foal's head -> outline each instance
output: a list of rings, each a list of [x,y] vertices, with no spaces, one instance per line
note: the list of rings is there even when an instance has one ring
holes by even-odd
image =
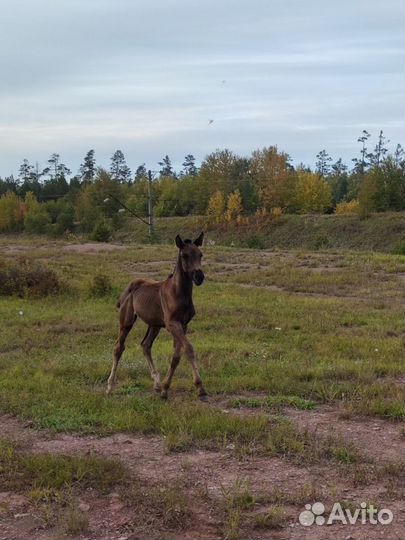
[[[179,249],[179,256],[182,268],[184,272],[190,275],[194,283],[198,286],[202,284],[204,280],[204,274],[201,267],[202,254],[199,248],[203,242],[204,233],[202,232],[196,240],[192,241],[186,238],[184,242],[178,234],[175,239],[176,245]]]

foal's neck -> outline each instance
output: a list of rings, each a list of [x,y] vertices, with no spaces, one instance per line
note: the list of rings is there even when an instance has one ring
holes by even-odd
[[[179,253],[175,269],[172,277],[177,286],[183,293],[183,294],[188,296],[192,299],[193,282],[191,276],[183,270],[180,253]]]

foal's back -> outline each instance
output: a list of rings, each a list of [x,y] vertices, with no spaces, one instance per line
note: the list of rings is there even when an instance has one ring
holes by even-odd
[[[142,320],[149,326],[156,327],[163,327],[165,326],[161,301],[160,290],[163,282],[147,279],[139,279],[132,282],[123,294],[126,298],[122,301],[127,302],[131,302],[134,314]]]

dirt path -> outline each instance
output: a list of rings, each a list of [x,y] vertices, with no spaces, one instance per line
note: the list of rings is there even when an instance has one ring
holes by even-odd
[[[163,437],[118,433],[107,437],[87,436],[83,437],[36,430],[11,415],[0,415],[1,437],[20,441],[29,452],[77,455],[97,454],[123,461],[135,484],[150,489],[173,485],[184,491],[192,506],[192,519],[175,527],[158,521],[145,523],[136,504],[128,502],[118,491],[102,496],[89,489],[80,493],[78,504],[89,516],[89,530],[85,538],[222,538],[229,515],[223,494],[232,489],[241,481],[258,500],[239,525],[241,537],[292,539],[320,538],[341,539],[401,538],[403,525],[402,502],[393,495],[381,479],[359,486],[337,466],[323,463],[308,467],[277,457],[270,457],[259,453],[239,454],[231,444],[221,450],[194,449],[180,453],[168,453]],[[285,414],[300,426],[321,436],[337,433],[358,445],[361,451],[381,462],[395,462],[403,457],[403,442],[398,424],[376,419],[362,419],[346,420],[339,418],[339,411],[330,407],[323,407],[316,410],[304,411],[286,408]],[[336,501],[345,500],[357,505],[362,501],[377,501],[394,511],[395,519],[392,525],[348,525],[336,524],[323,528],[303,527],[297,519],[305,504],[321,501],[330,506]],[[0,503],[7,511],[0,512],[0,538],[17,538],[23,540],[30,538],[47,539],[58,537],[57,530],[40,528],[33,506],[24,495],[2,492],[0,487]],[[253,519],[257,513],[264,512],[274,503],[274,493],[278,493],[287,517],[282,528],[256,528]],[[223,408],[224,404],[218,400],[212,404]],[[251,411],[241,409],[238,414],[251,414]]]

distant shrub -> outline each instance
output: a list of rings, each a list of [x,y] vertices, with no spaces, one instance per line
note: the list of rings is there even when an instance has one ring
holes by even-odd
[[[255,213],[255,221],[256,225],[260,225],[266,221],[269,215],[267,209],[264,207],[260,208],[258,208]]]
[[[50,217],[46,211],[41,211],[37,212],[31,212],[26,215],[24,219],[24,226],[26,231],[30,233],[38,234],[42,234],[46,232],[49,224],[50,224]]]
[[[275,207],[271,209],[271,217],[276,220],[278,220],[283,214],[283,209],[280,207]]]
[[[92,239],[99,242],[107,242],[110,238],[112,231],[112,230],[109,224],[105,220],[101,220],[96,223],[93,230],[91,235],[91,239]]]
[[[62,234],[68,231],[74,231],[74,221],[75,217],[73,208],[67,208],[61,212],[58,216],[56,222],[56,230],[58,234]]]
[[[103,274],[96,274],[93,278],[90,287],[90,292],[92,296],[106,296],[112,292],[112,284],[110,279],[107,275]]]
[[[393,253],[393,254],[400,255],[405,255],[405,242],[401,242],[394,248]]]
[[[349,214],[359,214],[360,210],[359,200],[355,199],[351,201],[338,203],[336,206],[336,214],[344,215]]]
[[[51,218],[46,209],[45,205],[40,204],[32,192],[28,192],[25,197],[24,204],[24,226],[26,231],[30,233],[42,234],[46,232],[51,220]]]
[[[0,295],[35,296],[45,296],[49,294],[54,294],[60,290],[61,286],[58,276],[53,270],[27,260],[22,260],[17,264],[13,263],[11,264],[4,261],[0,261]]]
[[[248,248],[255,249],[264,249],[265,247],[264,243],[262,239],[256,235],[252,235],[246,240],[246,244]]]
[[[327,235],[323,234],[319,234],[314,240],[314,249],[322,249],[331,247],[331,244],[329,239]]]

